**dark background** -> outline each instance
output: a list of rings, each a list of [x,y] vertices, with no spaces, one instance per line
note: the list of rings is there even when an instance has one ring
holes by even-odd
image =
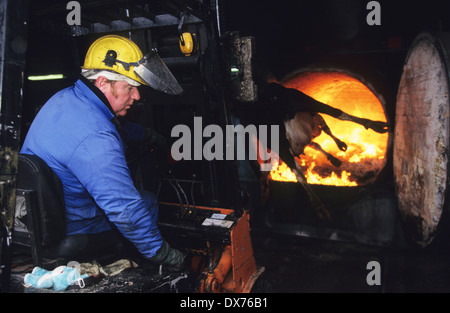
[[[317,63],[343,64],[358,67],[372,75],[378,75],[394,94],[400,78],[402,66],[408,49],[414,38],[422,31],[440,32],[450,30],[450,1],[378,1],[381,9],[381,25],[368,26],[366,19],[370,11],[366,7],[370,1],[348,0],[287,1],[249,0],[242,1],[227,0],[225,4],[224,22],[226,30],[237,30],[243,35],[255,36],[258,58],[264,62],[275,77],[279,79],[295,69]]]
[[[366,7],[370,0],[276,0],[224,0],[220,8],[221,34],[237,31],[243,36],[253,36],[255,40],[257,70],[265,74],[270,73],[275,79],[280,80],[293,71],[316,64],[353,68],[383,92],[387,99],[394,99],[402,71],[402,67],[409,47],[416,36],[422,31],[439,32],[450,32],[450,1],[378,1],[381,9],[381,25],[368,25],[366,19],[370,11]],[[89,42],[84,43],[82,39],[77,39],[77,48],[69,38],[29,28],[27,59],[27,73],[34,75],[51,73],[70,73],[77,72],[86,50],[80,49],[77,62],[73,62],[73,52],[85,44],[87,49]],[[32,2],[30,6],[32,12],[39,12],[41,2]],[[30,26],[37,19],[42,25],[42,16],[31,13]],[[69,11],[64,10],[57,15],[64,18]],[[61,86],[57,86],[48,93],[53,94],[55,90],[59,90]],[[83,4],[81,0],[81,14],[83,17]]]

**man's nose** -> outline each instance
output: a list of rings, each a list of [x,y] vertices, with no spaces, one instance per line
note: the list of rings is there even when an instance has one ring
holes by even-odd
[[[131,99],[132,98],[134,100],[138,100],[140,99],[140,95],[139,91],[137,87],[134,87],[132,91]]]

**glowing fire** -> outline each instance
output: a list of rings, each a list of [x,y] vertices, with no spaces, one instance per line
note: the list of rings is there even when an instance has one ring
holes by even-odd
[[[348,148],[345,152],[339,150],[334,141],[327,135],[323,133],[313,141],[342,162],[340,167],[333,166],[322,153],[309,147],[305,148],[305,154],[296,160],[302,168],[309,184],[331,185],[338,186],[354,186],[368,184],[376,178],[385,164],[385,158],[387,149],[388,133],[382,134],[377,133],[372,130],[367,130],[361,125],[351,122],[339,120],[327,115],[321,114],[335,136],[347,144]],[[316,99],[352,115],[378,121],[386,121],[384,110],[380,100],[360,81],[346,74],[338,72],[306,72],[296,76],[283,85],[287,87],[298,89]],[[272,180],[283,181],[296,181],[295,176],[284,163],[280,162],[269,175]]]
[[[277,181],[296,182],[296,177],[294,173],[289,169],[285,163],[280,160],[280,162],[279,163],[275,161],[274,160],[273,169],[269,175],[270,179]]]

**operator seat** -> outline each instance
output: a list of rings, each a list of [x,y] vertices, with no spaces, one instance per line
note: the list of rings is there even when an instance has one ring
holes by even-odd
[[[15,247],[19,247],[31,249],[31,254],[35,265],[42,266],[43,258],[45,251],[61,242],[66,236],[66,215],[62,184],[59,178],[47,164],[42,159],[35,155],[19,154],[17,183],[16,186],[16,220],[20,209],[19,204],[25,205],[25,210],[22,206],[22,222],[26,225],[26,229],[15,229],[13,236],[13,242]]]
[[[31,252],[33,263],[38,266],[43,266],[44,258],[62,263],[73,260],[83,261],[94,258],[106,260],[116,259],[120,257],[141,257],[136,248],[116,230],[107,231],[97,234],[79,234],[67,236],[67,224],[62,182],[49,166],[42,159],[35,155],[19,154],[18,173],[16,188],[16,213],[13,241],[15,249],[25,252]],[[22,224],[26,227],[15,227]]]

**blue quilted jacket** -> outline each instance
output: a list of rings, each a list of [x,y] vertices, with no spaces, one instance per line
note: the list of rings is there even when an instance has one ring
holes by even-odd
[[[109,230],[115,227],[136,246],[143,255],[151,258],[162,245],[162,238],[157,226],[157,199],[143,199],[140,193],[135,187],[129,173],[124,154],[124,144],[112,120],[114,116],[107,100],[101,91],[85,79],[81,77],[73,86],[62,90],[54,95],[39,111],[29,130],[20,153],[37,155],[50,166],[62,181],[67,214],[67,235],[86,233],[97,233]]]

